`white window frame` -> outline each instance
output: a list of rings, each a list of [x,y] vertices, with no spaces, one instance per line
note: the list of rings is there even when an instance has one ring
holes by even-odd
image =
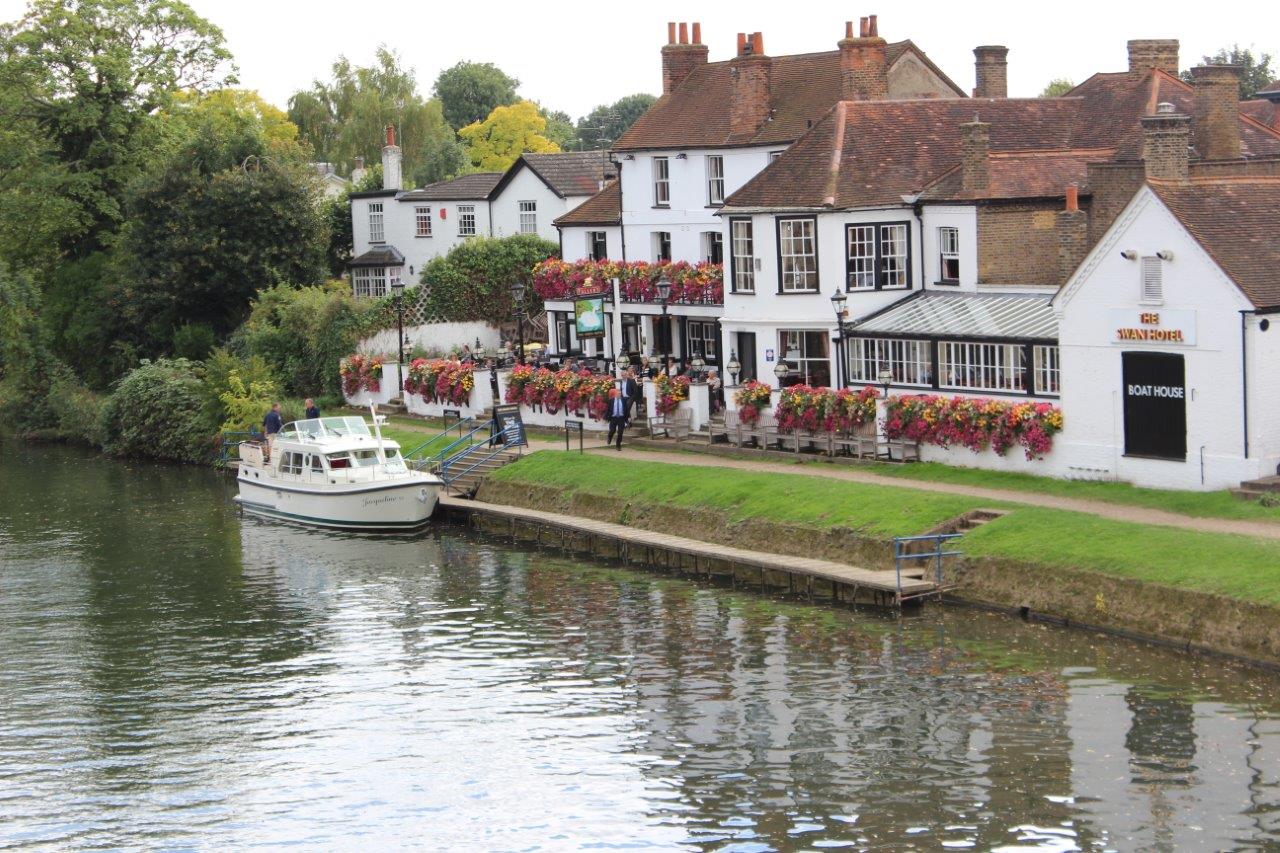
[[[778,217],[777,228],[779,266],[779,293],[816,293],[820,287],[818,265],[816,217]]]
[[[1025,350],[1021,344],[940,341],[938,345],[939,383],[941,387],[965,390],[991,391],[1009,394],[1024,394],[1026,377]]]
[[[432,237],[432,218],[431,207],[427,206],[417,206],[415,209],[415,237],[421,237],[428,238]]]
[[[687,321],[687,333],[690,356],[700,356],[709,361],[715,361],[717,357],[717,349],[718,337],[716,320],[691,320]]]
[[[391,286],[400,282],[402,273],[402,267],[356,267],[352,269],[352,293],[357,298],[381,298],[391,293]]]
[[[369,202],[368,209],[369,239],[370,243],[385,243],[385,236],[384,207],[382,202]]]
[[[768,153],[768,163],[771,164],[779,158],[781,157],[784,152],[782,149],[777,151],[772,151]]]
[[[939,255],[939,282],[950,285],[959,283],[960,277],[960,262],[959,229],[953,226],[940,226],[937,231],[938,235]],[[955,276],[947,276],[947,267],[949,261],[954,263],[955,271]]]
[[[814,385],[813,379],[814,373],[808,365],[819,364],[823,365],[829,383],[832,377],[832,364],[830,358],[830,331],[825,329],[780,329],[778,333],[778,358],[787,363],[790,368],[799,370],[805,384]],[[822,341],[819,355],[810,354],[808,344],[818,340]],[[793,349],[792,343],[798,344]],[[825,382],[821,387],[827,387]]]
[[[600,230],[586,231],[587,241],[587,257],[594,260],[603,260],[607,259],[608,251],[608,235],[607,231]],[[595,249],[597,238],[604,248],[604,252],[601,257],[597,257]]]
[[[667,263],[671,262],[673,255],[671,231],[656,231],[652,233],[652,249],[654,261],[660,263]],[[663,256],[662,246],[665,241],[666,245],[666,257]]]
[[[476,216],[475,205],[463,205],[461,204],[457,206],[458,222],[458,237],[476,236]]]
[[[708,206],[719,206],[723,204],[725,195],[724,160],[723,155],[707,155],[706,159]]]
[[[518,202],[519,218],[519,233],[526,234],[537,234],[537,204],[536,200],[523,200]]]
[[[653,176],[653,202],[655,207],[670,207],[670,171],[669,158],[665,156],[655,156],[652,161]]]
[[[731,238],[731,251],[732,281],[733,293],[755,293],[755,284],[753,220],[744,218],[730,220]]]
[[[1060,357],[1060,351],[1058,345],[1035,345],[1033,349],[1033,368],[1035,393],[1045,395],[1060,395],[1060,378],[1061,374]]]
[[[861,383],[879,385],[881,381],[879,375],[881,370],[889,370],[892,375],[894,385],[932,386],[931,346],[929,340],[886,338],[851,338],[846,340],[847,352],[847,377],[851,384]]]

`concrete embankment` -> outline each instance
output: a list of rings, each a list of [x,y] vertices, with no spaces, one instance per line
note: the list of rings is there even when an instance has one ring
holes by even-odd
[[[945,581],[956,601],[1009,611],[1025,617],[1113,633],[1192,651],[1228,656],[1280,670],[1280,607],[1093,571],[989,557],[963,557],[947,565]],[[818,528],[755,517],[735,522],[726,512],[713,507],[694,507],[625,499],[615,496],[504,477],[485,481],[476,497],[482,501],[560,513],[742,548],[831,560],[876,570],[893,567],[891,539],[868,536],[847,528]]]

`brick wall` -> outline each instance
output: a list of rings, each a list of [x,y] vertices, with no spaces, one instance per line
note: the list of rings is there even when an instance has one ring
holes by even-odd
[[[771,60],[768,56],[758,55],[740,56],[733,61],[737,73],[734,80],[731,110],[731,132],[735,134],[751,134],[758,130],[768,116],[770,101]]]
[[[1090,204],[1089,239],[1090,247],[1097,242],[1144,182],[1144,165],[1140,162],[1126,163],[1088,164],[1088,186],[1092,196]]]
[[[1047,201],[1040,203],[994,204],[979,206],[977,213],[978,255],[978,282],[985,284],[1059,285],[1059,239],[1055,225],[1060,202]]]
[[[1193,68],[1195,135],[1195,146],[1200,158],[1208,160],[1224,160],[1238,158],[1241,152],[1241,143],[1239,129],[1239,69],[1233,66],[1213,65]]]
[[[1007,98],[1007,47],[990,45],[974,48],[976,85],[974,91],[974,98]]]

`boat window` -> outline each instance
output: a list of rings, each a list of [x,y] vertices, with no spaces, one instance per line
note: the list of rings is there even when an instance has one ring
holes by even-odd
[[[378,453],[374,450],[357,450],[352,452],[353,462],[356,467],[370,467],[378,464]]]
[[[346,469],[350,467],[350,458],[345,454],[335,454],[328,457],[329,466],[331,470]]]
[[[310,457],[310,467],[312,471],[319,472],[323,472],[324,469],[322,460],[322,456],[317,454]]]
[[[319,419],[318,423],[326,434],[341,436],[370,436],[369,428],[362,418],[356,417],[330,417]]]
[[[282,456],[281,469],[282,473],[291,474],[301,474],[303,462],[301,453],[297,452],[289,451]]]

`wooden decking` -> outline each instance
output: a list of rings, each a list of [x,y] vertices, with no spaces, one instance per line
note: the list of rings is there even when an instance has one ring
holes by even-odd
[[[691,561],[695,573],[713,574],[712,566],[728,567],[728,573],[743,569],[759,571],[763,586],[768,574],[789,576],[785,586],[795,590],[795,578],[803,579],[805,588],[812,594],[814,579],[825,582],[835,599],[857,601],[860,593],[872,593],[878,602],[900,604],[907,599],[916,599],[940,591],[934,582],[924,578],[922,568],[904,569],[900,589],[895,571],[870,570],[825,560],[752,551],[605,522],[530,509],[489,503],[450,496],[440,496],[439,505],[442,510],[507,520],[512,526],[532,524],[573,536],[593,537],[615,543],[617,555],[630,560],[639,552],[663,553],[678,556],[682,566],[686,557]],[[649,559],[649,563],[661,565],[660,561]]]

